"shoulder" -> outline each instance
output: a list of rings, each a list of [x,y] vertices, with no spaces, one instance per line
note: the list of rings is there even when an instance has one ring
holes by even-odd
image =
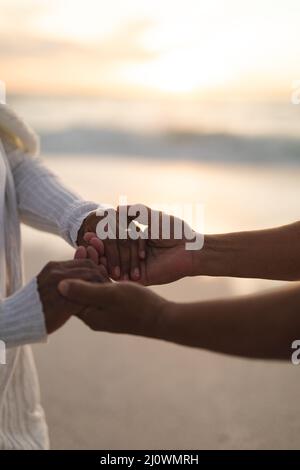
[[[11,143],[13,143],[14,147],[19,149],[32,155],[38,154],[39,148],[39,140],[36,134],[14,110],[10,106],[6,104],[0,103],[0,130],[2,141],[6,139]]]

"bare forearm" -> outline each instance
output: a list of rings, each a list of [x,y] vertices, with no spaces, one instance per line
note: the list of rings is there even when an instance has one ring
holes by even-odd
[[[300,222],[272,229],[205,236],[204,248],[198,252],[193,252],[193,275],[223,276],[272,279],[285,280],[300,280]]]
[[[259,295],[246,296],[223,300],[201,302],[188,304],[169,303],[159,324],[157,336],[162,339],[184,345],[206,349],[227,354],[252,358],[275,359],[290,359],[292,342],[300,336],[300,284]]]

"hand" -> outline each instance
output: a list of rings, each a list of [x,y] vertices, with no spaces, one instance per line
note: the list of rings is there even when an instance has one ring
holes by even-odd
[[[105,268],[94,264],[91,260],[73,260],[75,261],[55,262],[49,262],[37,277],[38,291],[43,308],[47,332],[51,333],[59,328],[69,319],[71,315],[79,313],[83,306],[73,304],[60,295],[57,288],[58,284],[62,279],[69,278],[74,278],[81,279],[92,282],[106,282],[108,278]]]
[[[75,315],[77,316],[93,330],[137,335],[155,337],[160,329],[161,322],[163,321],[164,313],[170,305],[170,303],[153,292],[149,289],[130,282],[103,284],[94,284],[90,282],[68,279],[59,283],[59,291],[69,302],[78,304],[78,311]]]
[[[194,251],[185,249],[187,240],[183,235],[181,239],[176,239],[174,233],[175,224],[183,226],[185,221],[170,215],[170,235],[169,239],[163,239],[161,230],[159,232],[159,238],[155,239],[151,238],[151,224],[150,209],[143,206],[148,212],[148,238],[145,242],[144,248],[146,252],[144,260],[140,262],[141,275],[137,282],[144,285],[163,284],[173,282],[183,277],[193,275],[194,266],[193,268]],[[99,251],[100,247],[96,234],[91,234],[89,241],[89,245]],[[161,212],[155,211],[151,211],[156,213],[157,217],[160,222],[160,229],[161,229],[163,217],[169,217]],[[128,217],[128,221],[132,221],[133,217]],[[126,209],[133,208],[136,206],[130,206]],[[189,229],[192,234],[196,233]]]
[[[132,213],[138,213],[142,210],[148,214],[147,219],[147,237],[145,246],[146,254],[144,261],[141,266],[141,277],[139,282],[144,285],[163,284],[173,282],[184,277],[193,275],[194,271],[193,261],[195,250],[187,250],[187,243],[197,240],[201,240],[202,236],[191,229],[185,221],[177,217],[166,214],[160,211],[152,210],[148,207],[138,204],[125,208]],[[157,238],[152,237],[152,220],[159,221]],[[167,239],[163,235],[163,225],[169,223],[170,230]],[[180,227],[181,238],[178,238],[177,232]],[[135,220],[136,217],[129,216],[127,220]]]
[[[145,258],[145,244],[144,240],[119,239],[118,234],[119,226],[118,213],[113,209],[108,209],[103,216],[97,216],[95,212],[91,213],[83,222],[78,234],[77,243],[79,247],[75,254],[75,258],[80,259],[90,258],[97,264],[99,263],[105,266],[111,278],[115,280],[127,280],[131,279],[137,281],[140,279],[141,273],[140,261]],[[114,234],[114,238],[109,237],[109,227],[106,227],[108,237],[101,240],[96,236],[96,230],[97,224],[109,214],[116,219],[116,230],[112,230]],[[92,244],[90,239],[94,239]]]

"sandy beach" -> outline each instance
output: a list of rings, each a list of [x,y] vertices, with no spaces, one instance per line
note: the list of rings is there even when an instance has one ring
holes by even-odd
[[[275,362],[249,361],[182,347],[153,340],[91,332],[74,318],[62,330],[51,336],[47,344],[34,347],[41,385],[42,398],[49,424],[52,448],[57,449],[183,449],[266,449],[297,448],[300,444],[300,416],[298,402],[300,383],[300,370],[295,366]],[[55,155],[46,159],[47,164],[60,175],[65,182],[89,199],[116,204],[120,195],[127,195],[129,202],[202,202],[205,206],[205,231],[212,232],[258,228],[287,223],[299,219],[300,169],[285,167],[265,167],[175,163],[166,163],[129,159],[85,157],[73,158]],[[279,283],[256,280],[193,278],[153,289],[170,299],[185,301],[235,295],[276,287]],[[67,259],[72,257],[73,250],[56,237],[25,228],[23,233],[26,279],[32,278],[50,259]]]

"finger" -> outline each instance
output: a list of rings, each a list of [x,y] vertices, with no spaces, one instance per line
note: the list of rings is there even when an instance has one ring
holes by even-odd
[[[130,240],[119,240],[119,251],[121,263],[121,277],[124,281],[129,279],[130,272],[131,256]]]
[[[74,256],[74,259],[86,259],[87,257],[87,251],[85,247],[84,246],[80,246],[80,247],[76,249]]]
[[[93,262],[93,266],[91,269],[83,268],[77,268],[71,269],[59,275],[60,279],[73,278],[89,280],[92,282],[112,282],[109,277],[107,271],[105,267],[101,265],[95,265]]]
[[[88,258],[92,260],[94,263],[98,265],[99,263],[99,255],[96,249],[92,246],[88,246],[87,249],[86,248]]]
[[[130,258],[131,270],[130,275],[132,280],[134,281],[138,281],[140,277],[140,273],[139,252],[139,244],[135,241],[131,241],[130,246]]]
[[[75,315],[92,329],[98,331],[108,331],[109,326],[110,322],[107,321],[109,316],[108,317],[107,313],[103,315],[103,310],[97,307],[93,306],[82,306],[81,310]]]
[[[146,258],[146,240],[142,238],[139,238],[138,241],[138,246],[139,258],[143,260],[144,259]]]
[[[108,271],[110,275],[113,279],[119,279],[121,274],[120,259],[118,247],[117,242],[116,240],[106,240],[105,243],[105,253],[107,261],[107,265]]]
[[[86,242],[88,242],[93,238],[97,236],[96,233],[92,232],[87,232],[83,235],[85,236],[83,237]]]
[[[76,269],[70,270],[64,273],[57,271],[52,273],[52,282],[55,286],[61,281],[67,278],[70,279],[75,279],[88,281],[94,283],[105,283],[110,281],[104,273],[100,270],[87,270],[82,268],[80,269]]]
[[[92,237],[91,237],[89,241],[89,244],[95,248],[99,254],[99,256],[103,256],[105,251],[104,248],[104,244],[102,240],[101,240],[96,236]]]
[[[68,272],[67,275],[62,273],[56,272],[52,274],[51,281],[49,281],[49,285],[53,287],[57,287],[59,283],[65,279],[78,279],[76,280],[91,282],[95,284],[101,284],[107,282],[105,278],[102,274],[103,273],[93,273],[90,271],[80,270],[76,272],[72,271]]]
[[[79,280],[66,279],[60,282],[58,286],[59,292],[65,297],[70,300],[81,304],[88,305],[92,305],[97,306],[101,308],[109,304],[114,295],[114,288],[115,284],[100,284],[96,285],[92,283]]]
[[[107,258],[103,256],[104,257],[100,257],[100,264],[106,268],[107,271],[108,269],[108,267]]]
[[[75,273],[74,275],[76,278],[76,274],[79,270],[79,273],[92,272],[96,274],[100,272],[101,276],[100,281],[105,282],[110,282],[109,276],[106,268],[104,265],[98,264],[96,266],[95,262],[90,259],[77,259],[69,262],[55,263],[51,263],[54,265],[51,269],[52,278],[54,283],[60,281],[61,279],[69,277],[71,273]]]
[[[105,282],[112,282],[110,278],[109,279],[109,275],[107,269],[103,264],[99,264],[99,269],[104,277],[105,278]]]
[[[87,268],[88,267],[77,267],[66,269],[61,271],[57,271],[61,274],[61,277],[66,278],[70,275],[72,274],[71,278],[76,276],[76,274],[84,274],[85,272],[88,276],[90,272],[91,273],[96,276],[96,277],[100,275],[101,279],[105,280],[109,279],[107,271],[105,267],[101,265],[97,265],[93,262],[92,261],[92,266]]]
[[[49,263],[53,265],[53,269],[56,269],[61,270],[65,268],[73,268],[80,267],[89,268],[94,267],[94,264],[90,259],[86,258],[77,258],[72,260],[53,262]]]

